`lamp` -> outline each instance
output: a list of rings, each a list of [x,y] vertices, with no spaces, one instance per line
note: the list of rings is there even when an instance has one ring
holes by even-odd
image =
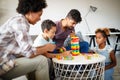
[[[89,12],[92,12],[90,11],[95,12],[97,9],[97,7],[91,6],[91,4],[89,10],[85,16],[85,21],[88,28],[88,31],[91,32],[90,29],[90,28],[86,19],[87,15],[88,17]]]
[[[90,5],[90,8],[94,13],[97,9],[97,7],[91,6]]]

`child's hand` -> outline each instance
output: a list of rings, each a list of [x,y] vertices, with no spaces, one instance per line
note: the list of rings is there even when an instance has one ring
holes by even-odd
[[[71,32],[70,35],[70,37],[72,37],[76,36],[75,33],[76,32]]]
[[[64,47],[62,47],[63,51],[66,51],[66,48]]]
[[[88,53],[95,53],[93,50],[89,50]]]
[[[65,50],[67,49],[63,47],[62,46],[59,50],[60,53],[67,51]]]
[[[71,54],[72,50],[68,50],[70,51],[66,51],[62,53],[63,58],[64,57],[67,56],[71,56]]]

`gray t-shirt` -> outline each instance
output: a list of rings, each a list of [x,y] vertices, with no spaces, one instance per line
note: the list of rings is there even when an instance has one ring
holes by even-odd
[[[64,45],[65,47],[69,45],[71,40],[71,38],[69,34],[68,36],[64,42]],[[84,41],[83,38],[83,37],[80,31],[79,31],[75,34],[78,38],[79,37],[80,42]]]

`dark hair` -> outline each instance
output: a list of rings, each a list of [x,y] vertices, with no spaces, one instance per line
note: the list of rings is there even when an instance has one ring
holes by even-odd
[[[75,9],[74,9],[70,10],[71,11],[67,14],[66,18],[67,17],[73,20],[77,23],[78,23],[82,21],[82,19],[81,15],[79,11]]]
[[[107,38],[109,34],[109,29],[105,28],[101,29],[100,28],[96,30],[95,33],[95,34],[100,33],[101,33],[104,38]]]
[[[44,20],[41,25],[42,31],[44,31],[46,29],[49,31],[54,25],[56,28],[56,24],[51,20],[47,19],[48,20]]]
[[[41,11],[44,7],[45,9],[47,5],[46,0],[19,0],[18,7],[16,8],[17,12],[23,14],[24,15],[30,11],[32,12],[36,12]]]

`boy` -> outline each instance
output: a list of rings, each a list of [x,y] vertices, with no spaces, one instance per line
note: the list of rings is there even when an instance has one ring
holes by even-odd
[[[49,20],[44,20],[41,25],[42,31],[43,33],[39,35],[38,36],[35,40],[33,46],[34,47],[40,47],[41,45],[41,47],[49,43],[54,44],[56,43],[52,41],[52,40],[55,35],[56,29],[56,25],[53,21]],[[69,55],[70,51],[66,51],[61,54],[60,53],[58,54],[53,54],[50,52],[51,53],[47,52],[46,51],[46,55],[45,53],[44,55],[49,58],[53,58],[57,56],[58,55],[62,56],[66,56]]]
[[[33,46],[36,47],[40,47],[41,45],[41,47],[49,43],[54,44],[55,44],[52,40],[55,35],[56,29],[56,25],[53,21],[49,20],[44,20],[41,25],[42,31],[43,33],[39,35],[38,36],[35,40]],[[47,54],[42,54],[47,57],[48,57],[49,71],[50,79],[51,80],[53,80],[54,77],[53,72],[53,68],[51,59],[49,59],[49,58],[53,58],[57,56],[58,55],[62,56],[66,56],[69,55],[70,51],[66,51],[61,54],[60,53],[58,54],[53,54],[50,52],[51,53],[47,52],[45,53]]]

